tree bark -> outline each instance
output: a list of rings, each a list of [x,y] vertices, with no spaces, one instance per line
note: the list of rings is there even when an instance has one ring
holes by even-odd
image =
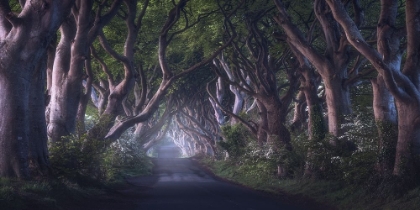
[[[52,80],[52,86],[51,101],[49,106],[50,116],[48,127],[48,134],[52,142],[60,141],[62,137],[75,132],[76,126],[76,118],[80,100],[83,95],[82,87],[83,75],[83,68],[85,61],[89,56],[89,49],[102,27],[109,22],[118,10],[122,0],[114,0],[111,6],[105,14],[101,15],[105,9],[103,5],[98,6],[95,17],[92,19],[92,12],[94,0],[77,0],[75,5],[72,9],[72,14],[66,23],[64,23],[61,29],[61,37],[59,46],[57,48],[54,65]]]
[[[29,170],[29,157],[38,163],[33,162],[36,167],[42,168],[45,164],[43,163],[45,156],[44,152],[45,148],[41,134],[34,139],[30,134],[36,130],[43,132],[44,128],[40,127],[32,127],[32,123],[40,123],[44,117],[36,114],[31,115],[32,108],[36,111],[41,108],[39,103],[44,103],[43,97],[43,93],[38,96],[30,96],[30,92],[31,87],[37,87],[46,80],[41,78],[42,73],[45,69],[45,65],[42,61],[46,55],[46,51],[58,28],[64,18],[68,13],[73,1],[68,0],[58,1],[52,1],[48,4],[44,1],[33,0],[25,3],[20,14],[16,15],[11,10],[9,4],[4,1],[0,2],[0,39],[2,44],[0,46],[0,109],[2,113],[0,120],[0,176],[5,177],[16,177],[24,179],[30,177]],[[36,101],[30,102],[31,97],[36,97],[42,102]],[[39,94],[41,89],[32,90]],[[31,78],[35,75],[39,80]],[[35,107],[28,107],[35,104]]]
[[[374,115],[378,132],[379,137],[378,142],[378,162],[376,166],[377,172],[381,175],[391,175],[394,167],[398,129],[397,116],[395,104],[393,96],[389,92],[386,88],[383,79],[380,74],[376,79],[372,80],[373,99],[373,103]]]
[[[317,88],[315,84],[313,72],[307,65],[303,70],[302,74],[304,78],[303,84],[303,88],[305,95],[306,102],[308,109],[308,139],[311,141],[316,142],[320,141],[325,138],[327,131],[324,124],[324,120],[322,107],[319,101],[317,93]],[[305,164],[305,168],[304,175],[306,177],[316,177],[318,172],[319,168],[313,164],[313,160],[314,156],[313,152],[310,148],[307,153],[307,160]]]
[[[29,121],[28,117],[29,111],[28,103],[30,83],[30,71],[25,72],[20,70],[28,67],[24,66],[21,66],[23,62],[18,62],[14,60],[10,59],[8,63],[5,59],[6,55],[2,55],[3,61],[0,65],[2,72],[0,80],[0,108],[2,111],[2,116],[0,122],[0,176],[5,177],[11,177],[15,176],[19,178],[25,178],[29,177],[28,158],[29,136]],[[10,52],[12,47],[6,46],[1,47],[5,49]],[[15,56],[20,55],[16,51]],[[6,61],[9,65],[4,65]],[[2,50],[4,53],[6,50]]]
[[[274,0],[280,14],[275,19],[278,24],[283,28],[287,38],[287,42],[291,44],[297,50],[307,58],[317,70],[324,82],[325,88],[328,116],[328,128],[329,132],[332,136],[337,137],[341,134],[340,129],[344,114],[351,114],[351,107],[349,89],[343,84],[347,77],[347,67],[350,60],[348,56],[348,48],[344,38],[339,31],[337,22],[332,18],[332,14],[328,10],[323,0],[316,0],[314,4],[314,10],[318,20],[321,25],[323,31],[326,44],[326,54],[322,55],[316,51],[306,39],[296,25],[292,23],[281,0]],[[335,144],[336,139],[332,139],[330,143]]]
[[[60,28],[60,41],[57,47],[55,57],[52,77],[51,94],[51,98],[48,110],[49,110],[49,115],[48,134],[52,142],[56,142],[60,141],[62,136],[66,136],[75,131],[75,121],[80,94],[81,84],[77,81],[81,79],[81,75],[75,75],[71,78],[68,74],[70,63],[72,43],[76,34],[76,26],[74,21],[74,17],[69,17],[62,25]],[[72,97],[73,95],[77,98]]]
[[[294,111],[292,122],[290,126],[290,130],[293,132],[298,132],[303,131],[303,126],[306,125],[306,110],[305,112],[306,106],[305,98],[305,94],[302,90],[300,91],[299,91],[296,97],[296,102],[295,100],[294,104],[293,113]]]
[[[214,115],[219,125],[224,125],[226,120],[221,108],[216,104],[222,104],[223,99],[224,95],[224,86],[222,78],[219,77],[216,83],[216,98],[214,98],[218,100],[218,103],[215,102],[211,96],[209,99],[209,100],[211,104],[214,111]]]
[[[390,175],[394,167],[395,155],[398,131],[397,124],[398,126],[397,116],[394,98],[387,88],[383,77],[380,73],[376,79],[372,79],[373,101],[374,114],[379,136],[378,147],[378,155],[377,172],[382,175]],[[382,56],[384,62],[395,68],[394,71],[400,71],[402,52],[400,49],[400,36],[395,27],[397,14],[398,2],[385,0],[382,4],[380,16],[377,28],[377,39],[378,51]]]
[[[35,176],[38,175],[48,175],[50,167],[49,162],[49,158],[47,145],[48,139],[46,126],[45,109],[45,92],[44,88],[46,80],[46,74],[45,70],[47,57],[45,57],[39,64],[36,70],[32,76],[31,86],[30,90],[29,107],[29,134],[30,138],[29,143],[29,164],[31,175]]]
[[[394,168],[393,169],[393,174],[397,176],[403,176],[408,178],[408,182],[415,175],[419,173],[418,162],[420,151],[420,124],[419,120],[420,108],[420,104],[408,104],[397,101],[398,119],[398,139],[396,147]]]

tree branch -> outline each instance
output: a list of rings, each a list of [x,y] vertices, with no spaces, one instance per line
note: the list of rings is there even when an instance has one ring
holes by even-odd
[[[374,49],[369,46],[366,42],[358,29],[356,25],[350,17],[342,4],[340,0],[326,0],[331,9],[335,18],[339,23],[342,27],[346,34],[348,41],[363,55],[367,58],[379,73],[383,75],[387,87],[390,91],[394,97],[398,98],[399,100],[408,101],[412,99],[407,91],[411,92],[416,89],[412,82],[404,75],[400,71],[391,69],[383,60],[382,56]],[[397,83],[404,86],[404,88],[398,87]]]
[[[237,115],[227,109],[221,104],[218,102],[211,92],[209,88],[209,85],[216,80],[213,79],[213,81],[209,82],[206,87],[207,92],[209,95],[217,105],[220,109],[228,115],[238,120],[245,126],[250,130],[250,132],[256,136],[257,132],[257,129],[248,122],[244,120],[244,119]]]

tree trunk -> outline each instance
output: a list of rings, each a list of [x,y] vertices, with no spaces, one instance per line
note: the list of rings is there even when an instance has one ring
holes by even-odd
[[[71,62],[73,42],[76,35],[76,24],[72,15],[66,22],[64,22],[60,29],[61,33],[60,41],[57,47],[54,63],[52,79],[51,94],[51,98],[49,106],[49,115],[48,134],[52,142],[56,142],[61,140],[61,137],[69,135],[75,131],[76,118],[78,106],[81,94],[81,79],[82,75],[75,72],[69,75]]]
[[[413,178],[412,176],[419,172],[418,164],[418,160],[416,159],[420,157],[420,108],[418,103],[402,103],[397,100],[398,122],[398,141],[396,147],[395,161],[394,165],[393,174],[394,175],[402,177]]]
[[[407,51],[404,68],[401,72],[398,64],[401,58],[398,51],[393,51],[396,55],[394,59],[387,59],[387,54],[382,55],[365,42],[360,32],[346,11],[341,1],[332,0],[327,1],[335,18],[341,25],[346,34],[348,40],[350,44],[370,61],[375,68],[383,77],[387,88],[395,98],[397,107],[398,119],[398,137],[393,174],[404,179],[405,181],[414,179],[417,175],[418,166],[415,166],[420,150],[420,145],[419,141],[420,137],[420,93],[418,89],[420,81],[418,80],[420,67],[418,60],[419,60],[420,39],[417,35],[420,27],[419,17],[418,15],[420,10],[419,1],[407,1],[405,6],[406,24],[405,30],[407,43],[406,46]],[[386,14],[391,16],[380,21],[380,25],[385,23],[384,27],[394,28],[395,19],[398,9],[398,3],[395,1],[382,0],[381,3],[381,8],[384,12],[387,8],[395,12],[385,12],[380,15]],[[386,44],[383,49],[396,49],[394,48],[389,48],[395,44],[399,44],[399,40],[402,34],[391,32],[392,38],[382,39],[381,44]],[[384,36],[378,38],[386,37]]]
[[[329,133],[335,137],[338,137],[341,133],[341,125],[344,119],[344,115],[351,113],[350,105],[350,100],[349,91],[342,88],[343,79],[340,78],[338,79],[327,80],[323,79],[325,86],[326,101],[327,105],[328,117],[328,129]],[[335,145],[336,138],[330,140],[331,145]]]
[[[294,132],[298,132],[303,131],[302,127],[307,123],[305,123],[306,119],[306,115],[305,110],[306,106],[305,99],[305,94],[303,91],[299,91],[299,92],[296,97],[296,101],[294,103],[294,111],[292,123],[290,126],[291,131]]]
[[[134,137],[136,140],[136,141],[140,142],[145,143],[141,138],[142,134],[147,130],[149,126],[147,126],[147,121],[145,122],[137,123],[135,126]]]
[[[234,98],[234,102],[232,110],[232,113],[236,115],[239,115],[243,108],[244,102],[244,93],[239,90],[240,89],[232,85],[230,85],[230,89],[232,93],[233,93],[235,97]],[[231,125],[234,125],[238,123],[239,122],[237,119],[233,118],[231,120]]]
[[[209,100],[212,106],[214,111],[214,115],[219,125],[224,125],[226,120],[225,121],[225,117],[221,109],[213,99],[213,98],[210,97]],[[216,99],[217,99],[219,104],[223,104],[222,103],[224,96],[225,90],[223,82],[223,79],[219,77],[216,83]]]
[[[321,55],[310,43],[299,28],[292,22],[286,11],[283,1],[279,0],[274,0],[280,15],[274,19],[284,30],[287,37],[287,41],[309,61],[317,70],[321,76],[325,86],[326,99],[328,112],[328,129],[330,134],[334,137],[330,142],[335,146],[337,138],[341,133],[340,128],[344,115],[351,113],[351,107],[349,89],[346,87],[344,82],[347,78],[347,68],[350,61],[348,54],[349,50],[345,41],[345,37],[342,35],[337,23],[332,16],[331,12],[328,8],[323,0],[316,0],[314,3],[314,9],[315,13],[324,33],[324,38],[326,46],[326,51],[325,55]]]
[[[27,67],[25,66],[20,66],[25,62],[18,62],[11,58],[9,65],[5,65],[2,61],[1,66],[2,74],[0,80],[0,109],[2,112],[2,117],[0,121],[0,176],[5,177],[11,177],[16,176],[19,178],[25,178],[29,177],[28,163],[29,123],[28,114],[29,112],[28,105],[30,82],[30,71],[21,71]]]
[[[313,75],[309,69],[302,73],[304,75],[303,88],[305,95],[306,102],[308,109],[308,127],[307,125],[308,133],[308,139],[316,143],[316,142],[320,141],[325,138],[325,134],[327,133],[327,129],[325,128],[324,121],[322,106],[318,102],[319,100],[317,95],[317,91],[314,80]],[[307,177],[316,177],[318,169],[316,167],[313,163],[314,155],[312,150],[308,149],[307,155],[307,159],[305,163],[305,167],[304,176]]]
[[[45,92],[44,88],[46,79],[45,62],[40,62],[40,64],[32,77],[30,92],[29,105],[29,127],[29,137],[30,135],[29,144],[29,163],[31,175],[44,175],[48,174],[49,170],[49,160],[47,144],[48,140],[47,132],[46,128],[45,107]]]
[[[88,132],[89,138],[96,139],[104,139],[110,129],[113,125],[115,120],[119,113],[119,109],[122,105],[122,102],[128,93],[128,90],[131,90],[134,86],[134,79],[131,74],[126,74],[126,78],[116,87],[111,87],[110,94],[107,101],[108,102],[105,110],[100,117],[98,123],[93,126]]]
[[[77,125],[76,123],[77,129],[77,134],[80,135],[85,133],[86,132],[85,119],[86,112],[89,100],[92,98],[92,92],[93,76],[91,63],[91,59],[89,57],[85,62],[86,75],[87,75],[84,81],[83,80],[84,91],[81,96],[78,107],[77,115],[76,117]]]
[[[393,96],[390,93],[386,88],[383,79],[380,75],[374,80],[372,80],[373,98],[373,103],[374,115],[378,132],[379,137],[378,142],[378,162],[376,166],[377,172],[382,175],[388,175],[392,173],[394,167],[396,146],[397,141],[398,129],[397,116],[396,109]]]
[[[98,7],[97,15],[92,18],[94,0],[86,0],[82,1],[76,1],[76,5],[73,8],[73,13],[69,16],[67,21],[61,26],[61,37],[55,58],[54,65],[52,83],[52,91],[50,107],[50,118],[48,126],[48,134],[53,142],[60,141],[62,137],[75,132],[76,126],[76,118],[80,100],[83,94],[82,88],[83,74],[83,67],[87,58],[90,57],[89,50],[91,45],[104,25],[109,22],[116,13],[120,6],[122,0],[113,0],[111,5],[107,12],[101,15],[102,6]]]
[[[280,113],[281,109],[279,97],[272,96],[270,97],[259,97],[259,99],[263,105],[266,109],[266,116],[262,116],[267,119],[267,131],[269,136],[268,140],[270,144],[271,144],[277,149],[284,147],[289,149],[290,145],[290,133],[283,123],[282,119],[284,118],[285,113]]]
[[[257,140],[259,145],[261,146],[265,143],[267,142],[268,136],[268,132],[267,134],[268,128],[267,110],[263,103],[256,99],[257,101],[258,113],[260,117],[260,122],[258,123],[257,136]]]
[[[266,125],[263,127],[267,137],[267,142],[270,146],[273,151],[274,156],[277,160],[278,165],[277,166],[278,169],[277,174],[280,177],[285,177],[287,170],[285,167],[283,157],[284,159],[284,154],[282,154],[283,149],[290,150],[292,149],[290,143],[290,133],[283,123],[284,113],[281,113],[281,109],[280,102],[279,98],[275,96],[271,96],[265,97],[261,96],[257,99],[259,102],[260,113],[261,119],[261,125]]]
[[[44,106],[43,93],[38,96],[36,95],[30,96],[31,88],[33,88],[33,93],[39,94],[41,89],[35,89],[44,83],[45,79],[41,79],[41,69],[46,67],[41,61],[46,55],[46,51],[63,18],[67,15],[72,1],[53,1],[46,7],[44,1],[33,0],[25,3],[20,14],[16,15],[11,11],[8,3],[3,2],[0,11],[0,39],[2,44],[0,46],[0,109],[2,113],[0,120],[0,176],[7,177],[16,177],[24,179],[29,177],[29,152],[31,152],[31,158],[40,159],[35,155],[40,155],[44,157],[43,151],[45,148],[43,145],[42,133],[34,139],[31,135],[33,131],[37,130],[41,131],[45,128],[39,127],[32,127],[31,123],[43,123],[44,114],[40,115],[30,112],[35,111],[39,111]],[[42,167],[39,165],[44,165],[41,159],[36,167]],[[30,102],[34,97],[37,101]],[[30,108],[30,104],[35,106]],[[36,79],[32,78],[34,75]]]
[[[394,168],[398,129],[397,115],[394,98],[387,88],[383,75],[379,74],[376,79],[372,80],[373,100],[373,104],[374,114],[379,136],[378,143],[378,161],[376,167],[377,172],[381,175],[388,175],[392,174]],[[383,61],[393,68],[394,71],[400,71],[401,65],[402,52],[400,49],[400,39],[397,34],[397,30],[394,26],[396,20],[398,3],[395,1],[391,1],[385,4],[388,4],[382,7],[377,27],[377,44],[378,52],[382,55]]]

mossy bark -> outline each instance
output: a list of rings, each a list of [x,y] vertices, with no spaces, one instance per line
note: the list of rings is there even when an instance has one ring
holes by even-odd
[[[312,144],[313,143],[318,142],[324,139],[327,132],[322,112],[322,107],[318,104],[316,104],[309,107],[309,114],[308,133],[308,137]],[[321,166],[316,166],[314,163],[315,155],[310,147],[309,149],[308,147],[306,163],[305,164],[304,177],[309,178],[313,178],[317,177],[317,168]]]
[[[378,161],[376,165],[376,171],[381,175],[388,175],[392,174],[392,171],[394,167],[395,158],[397,141],[398,133],[398,129],[396,124],[390,122],[384,121],[378,121],[376,122],[378,133]]]

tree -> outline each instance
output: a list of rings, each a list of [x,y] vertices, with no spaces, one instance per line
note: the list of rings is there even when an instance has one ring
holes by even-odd
[[[322,78],[325,88],[326,100],[328,115],[328,131],[332,136],[337,137],[340,135],[340,128],[344,115],[351,113],[351,107],[349,91],[349,85],[344,82],[348,79],[348,67],[351,60],[350,51],[345,39],[342,35],[337,22],[333,18],[326,5],[324,0],[316,0],[314,3],[314,12],[323,32],[325,44],[325,55],[315,49],[314,45],[306,40],[301,30],[292,22],[291,18],[286,11],[286,7],[281,0],[274,0],[279,12],[275,19],[279,26],[281,26],[287,38],[287,42],[308,59],[310,63],[314,66]],[[331,143],[334,144],[336,139],[332,139]]]
[[[420,10],[420,1],[416,0],[410,0],[406,1],[405,10],[405,29],[406,39],[406,58],[402,70],[400,65],[403,57],[400,47],[400,36],[395,25],[395,18],[397,14],[396,8],[398,5],[396,0],[385,0],[381,1],[382,15],[378,27],[378,43],[384,45],[383,49],[387,49],[389,53],[383,53],[383,56],[376,50],[370,47],[361,35],[353,20],[351,19],[340,1],[328,0],[327,2],[331,9],[335,18],[340,24],[346,33],[347,40],[351,43],[354,48],[367,58],[383,78],[387,88],[395,98],[398,116],[398,139],[396,149],[395,160],[393,170],[393,175],[406,178],[413,178],[418,170],[418,163],[417,158],[420,153],[420,121],[418,120],[420,116],[420,94],[418,88],[420,84],[419,78],[420,68],[419,56],[420,44],[420,39],[417,35],[420,28],[419,14]],[[391,56],[389,59],[384,56]]]
[[[255,3],[255,4],[245,4],[244,8],[254,6],[258,8],[249,12],[246,8],[240,20],[233,17],[228,18],[230,23],[235,25],[235,31],[238,35],[238,39],[235,39],[232,43],[232,47],[224,52],[226,60],[219,60],[220,65],[224,68],[215,68],[217,75],[222,78],[234,90],[235,98],[243,97],[239,94],[245,94],[253,98],[256,102],[258,110],[258,122],[254,122],[255,118],[249,122],[239,116],[228,108],[223,108],[223,111],[232,118],[236,119],[248,128],[251,133],[256,136],[259,145],[268,144],[278,157],[278,176],[286,176],[286,170],[281,163],[282,149],[291,150],[290,138],[290,133],[286,126],[286,117],[298,86],[298,83],[295,72],[291,70],[289,62],[290,52],[285,50],[281,53],[273,47],[275,41],[269,26],[275,23],[268,16],[273,10],[272,5]],[[213,100],[220,107],[225,107],[216,101],[212,95]],[[242,102],[238,98],[234,102]]]
[[[11,9],[11,4],[7,1],[0,1],[0,109],[2,113],[0,121],[0,176],[26,178],[30,177],[30,162],[38,170],[48,169],[48,155],[46,145],[45,120],[42,113],[44,108],[42,104],[44,100],[43,91],[45,79],[46,59],[46,52],[58,28],[68,13],[74,1],[69,0],[53,1],[45,1],[34,0],[30,1],[20,1],[21,10],[15,14]]]
[[[296,68],[300,75],[300,82],[301,90],[304,94],[306,103],[308,119],[307,126],[308,140],[314,144],[324,139],[327,132],[324,125],[324,121],[322,107],[319,99],[317,93],[317,87],[318,87],[315,74],[314,69],[312,69],[307,58],[306,58],[297,50],[290,43],[290,47],[297,59],[299,64]],[[313,164],[313,151],[309,147],[307,154],[307,160],[305,165],[304,177],[312,177],[316,176],[317,168]]]
[[[226,43],[219,47],[206,58],[202,59],[194,64],[188,65],[189,67],[176,73],[173,68],[169,65],[167,55],[168,48],[176,35],[180,34],[190,28],[203,18],[203,15],[199,15],[196,21],[192,22],[186,21],[186,25],[179,30],[175,27],[183,13],[182,12],[188,1],[186,0],[182,0],[171,9],[165,22],[160,31],[158,43],[158,59],[162,75],[162,79],[158,88],[143,109],[135,116],[114,124],[108,133],[105,138],[112,142],[114,140],[120,136],[124,131],[138,123],[146,121],[158,108],[161,101],[164,97],[170,87],[172,87],[173,83],[182,77],[192,72],[209,63],[225,48],[230,44],[231,37]],[[173,33],[172,30],[176,30]]]
[[[63,136],[69,135],[76,131],[76,117],[82,115],[81,113],[77,114],[81,100],[86,103],[80,106],[83,108],[87,102],[82,91],[82,82],[84,78],[84,69],[85,61],[89,61],[90,53],[90,47],[103,27],[110,22],[120,7],[122,0],[114,0],[109,10],[105,4],[97,5],[97,9],[94,13],[94,0],[77,0],[75,4],[72,8],[72,13],[62,25],[60,29],[60,41],[57,47],[54,62],[53,70],[51,76],[50,103],[48,107],[47,118],[49,119],[48,124],[48,134],[52,142],[60,141]],[[89,72],[87,74],[89,81],[87,85],[90,86],[93,75]],[[90,67],[86,65],[86,69],[89,71]]]

